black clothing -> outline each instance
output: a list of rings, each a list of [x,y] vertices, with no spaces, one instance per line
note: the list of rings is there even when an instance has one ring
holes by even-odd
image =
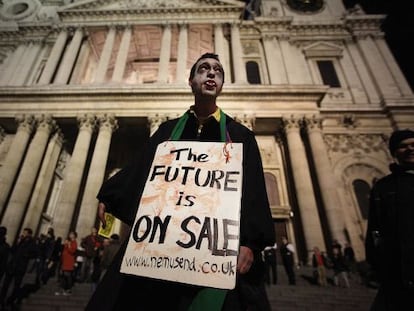
[[[30,236],[22,237],[16,244],[12,246],[11,251],[11,256],[9,261],[7,265],[7,269],[5,275],[2,287],[0,293],[0,302],[4,304],[11,282],[14,281],[13,290],[8,299],[6,300],[10,303],[13,303],[18,297],[19,291],[30,260],[38,256],[38,248],[36,242],[34,238]]]
[[[376,301],[382,301],[378,305],[374,303],[373,310],[407,310],[402,307],[405,300],[409,302],[408,309],[413,308],[412,298],[414,291],[414,172],[410,172],[395,164],[390,166],[392,173],[377,181],[374,185],[371,192],[369,214],[365,245],[366,249],[366,259],[375,273],[380,283],[380,287]]]
[[[7,264],[9,258],[10,250],[10,246],[6,241],[5,237],[2,237],[0,240],[0,283],[2,279],[5,272],[6,272]]]
[[[267,284],[274,283],[272,284],[277,284],[277,260],[276,249],[272,247],[270,248],[265,248],[263,252],[264,260],[266,268],[266,277],[265,279]]]
[[[164,310],[167,301],[169,310],[180,310],[186,308],[200,288],[192,285],[170,282],[118,273],[126,246],[127,240],[121,247],[104,277],[98,286],[88,305],[86,310],[123,310],[123,306],[135,306],[140,310]],[[258,147],[253,132],[226,115],[226,128],[232,142],[243,143],[243,183],[240,226],[240,245],[248,247],[253,250],[256,258],[261,258],[261,251],[267,245],[275,244],[275,233],[265,188],[262,164]],[[120,171],[103,184],[97,196],[98,200],[106,205],[107,211],[131,226],[135,218],[139,201],[143,191],[148,173],[158,144],[169,139],[172,131],[178,120],[174,119],[163,123],[150,139],[146,152],[143,157]],[[201,128],[194,114],[190,114],[182,134],[180,140],[221,142],[219,124],[215,118],[211,117],[204,122]],[[253,284],[259,284],[263,281],[264,273],[263,260],[255,260],[249,272],[238,278]],[[226,296],[224,309],[231,310],[230,303],[231,298],[238,295],[238,287]],[[156,300],[152,299],[154,293],[160,293],[163,298]]]
[[[280,246],[280,251],[282,259],[282,262],[284,266],[288,279],[290,285],[294,285],[296,284],[296,280],[294,268],[294,261],[293,252],[290,251],[287,246],[289,244],[283,244],[283,242],[281,248]]]

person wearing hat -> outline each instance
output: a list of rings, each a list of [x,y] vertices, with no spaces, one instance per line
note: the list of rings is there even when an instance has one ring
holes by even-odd
[[[390,166],[391,173],[377,181],[371,190],[368,223],[365,242],[366,258],[378,279],[379,287],[370,311],[385,310],[414,310],[414,302],[412,298],[414,294],[414,131],[407,129],[394,131],[389,140],[389,150],[395,161]]]

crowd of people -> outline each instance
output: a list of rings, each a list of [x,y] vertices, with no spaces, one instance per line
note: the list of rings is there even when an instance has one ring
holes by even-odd
[[[53,228],[49,228],[46,233],[41,233],[35,237],[32,228],[24,228],[15,243],[11,245],[7,242],[7,227],[1,225],[0,230],[0,310],[13,310],[28,294],[29,284],[23,284],[26,274],[31,273],[34,277],[34,281],[30,285],[30,292],[35,291],[49,282],[52,277],[57,281],[55,295],[71,296],[74,284],[84,282],[90,283],[93,291],[112,260],[120,245],[120,238],[118,234],[112,234],[110,238],[98,237],[96,228],[92,228],[91,233],[79,241],[76,231],[70,231],[66,238],[56,237]]]

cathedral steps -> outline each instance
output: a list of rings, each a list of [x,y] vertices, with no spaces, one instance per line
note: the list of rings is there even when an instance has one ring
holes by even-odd
[[[278,281],[277,285],[267,285],[266,288],[272,308],[272,310],[285,311],[367,311],[372,302],[376,293],[376,289],[370,288],[362,284],[358,276],[354,275],[350,278],[351,288],[333,286],[331,278],[327,287],[320,287],[314,284],[312,278],[312,269],[309,267],[302,267],[296,270],[296,285],[288,285],[287,278],[282,266],[278,266]],[[92,292],[92,287],[90,283],[76,283],[71,296],[55,296],[55,291],[59,290],[57,279],[54,278],[37,290],[29,294],[21,303],[19,310],[24,311],[80,311],[84,309]],[[29,273],[26,279],[27,285],[34,278]],[[331,277],[332,271],[328,271],[328,277]]]

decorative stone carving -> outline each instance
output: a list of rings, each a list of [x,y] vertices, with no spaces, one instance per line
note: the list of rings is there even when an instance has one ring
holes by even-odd
[[[121,2],[120,4],[121,6],[125,6],[127,8],[152,8],[173,7],[195,7],[196,5],[193,1],[179,0],[127,0],[129,1]]]
[[[235,116],[235,120],[239,122],[251,130],[253,130],[255,123],[255,116],[246,114],[242,114],[244,115],[237,115]]]
[[[376,134],[351,134],[353,135],[345,134],[325,134],[324,137],[325,142],[329,151],[331,152],[347,154],[348,153],[353,153],[357,155],[361,153],[371,153],[381,151],[386,151],[387,147],[383,136]]]
[[[20,21],[25,19],[34,18],[37,12],[41,6],[38,0],[15,0],[13,1],[4,2],[3,0],[4,4],[0,11],[0,18],[7,21],[11,20],[16,21]]]

